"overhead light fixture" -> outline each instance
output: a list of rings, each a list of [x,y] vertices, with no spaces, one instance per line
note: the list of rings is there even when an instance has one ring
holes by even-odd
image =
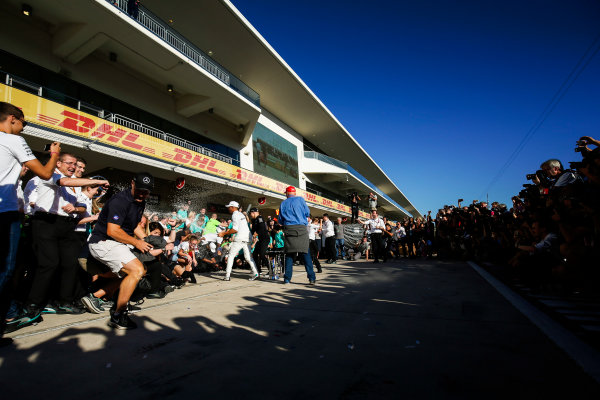
[[[26,16],[31,16],[32,12],[32,7],[30,5],[26,4],[22,4],[22,13]]]
[[[167,86],[167,90],[169,93],[173,93],[174,90],[173,85],[169,84]]]
[[[208,53],[209,56],[212,56],[214,54],[212,50],[209,50]]]

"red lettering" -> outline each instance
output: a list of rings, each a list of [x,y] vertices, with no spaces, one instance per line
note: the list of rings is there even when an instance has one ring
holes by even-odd
[[[182,163],[187,164],[192,158],[192,154],[186,151],[176,148],[174,150],[176,154],[173,160]]]
[[[125,146],[135,149],[139,150],[143,148],[143,146],[138,144],[134,143],[139,137],[139,135],[134,133],[129,133],[122,143]]]
[[[202,169],[205,168],[208,161],[208,159],[198,155],[195,155],[191,163],[192,166],[196,166]]]
[[[119,128],[113,131],[113,127],[108,124],[103,124],[90,136],[94,137],[103,138],[107,134],[110,136],[106,139],[110,142],[117,143],[127,132],[124,130]]]
[[[65,110],[60,114],[67,117],[58,126],[77,132],[86,133],[93,129],[95,125],[94,121],[91,119],[69,111]],[[80,127],[79,122],[84,122]]]

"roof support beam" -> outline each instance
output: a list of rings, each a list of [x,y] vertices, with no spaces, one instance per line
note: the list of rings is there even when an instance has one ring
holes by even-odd
[[[176,100],[176,109],[177,113],[187,118],[192,116],[209,110],[214,107],[214,102],[213,104],[212,99],[206,96],[198,95],[186,95]]]

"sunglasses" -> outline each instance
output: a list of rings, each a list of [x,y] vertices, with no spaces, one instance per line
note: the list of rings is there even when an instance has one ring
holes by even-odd
[[[17,118],[17,117],[13,115],[13,117],[21,122],[24,129],[26,127],[28,123],[26,122],[24,118]]]

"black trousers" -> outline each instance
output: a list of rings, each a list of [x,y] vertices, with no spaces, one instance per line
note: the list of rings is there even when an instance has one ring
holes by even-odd
[[[253,256],[257,269],[260,274],[263,266],[268,270],[269,262],[266,255],[268,248],[269,242],[269,238],[265,239],[261,239],[256,243],[254,251]]]
[[[151,288],[150,289],[150,294],[159,291],[163,286],[161,279],[162,272],[163,268],[162,263],[157,259],[153,259],[155,260],[145,262],[143,263],[146,268],[146,278],[149,280]]]
[[[371,247],[374,259],[374,261],[378,261],[381,257],[385,262],[386,258],[385,251],[385,244],[382,237],[382,233],[371,233]]]
[[[82,293],[79,287],[78,272],[79,268],[78,257],[81,246],[79,238],[74,230],[77,224],[75,219],[57,216],[52,214],[37,214],[32,219],[33,248],[37,260],[37,264],[28,303],[43,307],[48,300],[50,285],[53,281],[56,274],[59,274],[57,300],[63,304],[68,304],[73,302],[76,293]]]
[[[321,265],[317,257],[318,249],[317,241],[315,240],[310,240],[309,243],[309,249],[313,264],[317,269],[319,272],[321,269]]]
[[[332,260],[333,261],[337,260],[337,253],[335,245],[335,236],[331,236],[333,237],[327,237],[325,240],[326,249],[328,260]]]
[[[354,223],[357,221],[358,217],[358,205],[354,205],[354,203],[351,207],[352,219],[352,223]]]

